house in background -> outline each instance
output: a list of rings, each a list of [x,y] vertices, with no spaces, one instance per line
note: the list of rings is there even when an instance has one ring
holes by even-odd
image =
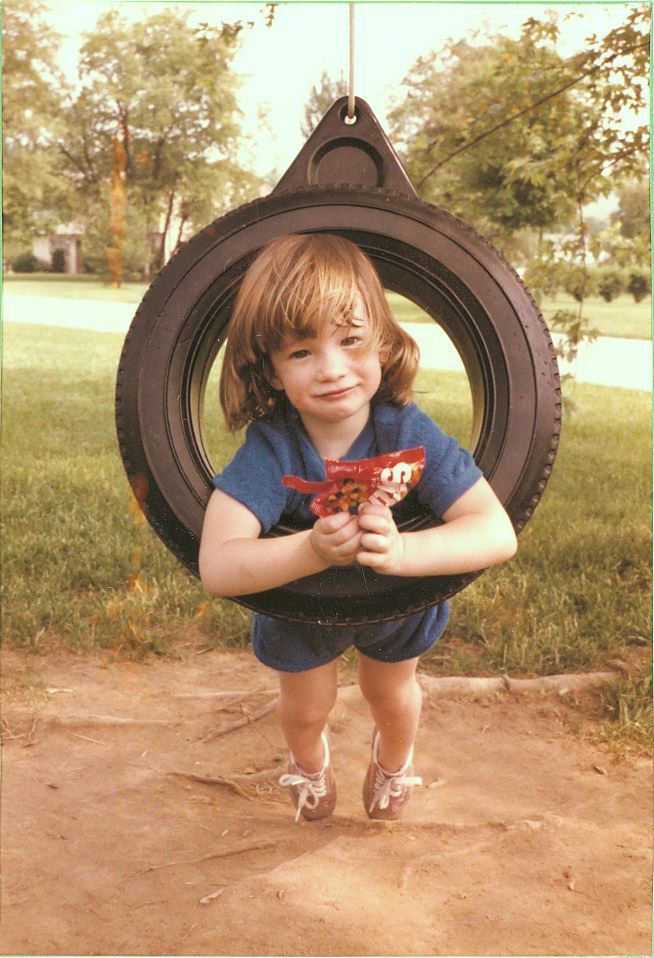
[[[33,254],[42,262],[52,266],[53,262],[53,255],[56,250],[62,250],[64,255],[64,273],[79,274],[84,273],[81,254],[81,245],[84,232],[84,226],[74,223],[69,223],[57,226],[54,235],[37,237],[33,240],[32,249]]]
[[[32,241],[32,253],[43,266],[38,268],[53,267],[53,256],[58,249],[63,252],[63,272],[70,274],[81,274],[85,272],[84,268],[82,247],[85,230],[85,225],[77,223],[59,224],[52,234],[35,237]],[[149,233],[147,238],[148,248],[148,262],[157,263],[156,271],[169,260],[179,244],[186,241],[192,234],[193,228],[186,217],[175,208],[166,215],[162,214],[159,219],[159,229]],[[152,277],[144,276],[148,281]]]

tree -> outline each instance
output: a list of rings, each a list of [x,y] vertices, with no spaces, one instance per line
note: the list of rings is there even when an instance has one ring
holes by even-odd
[[[622,235],[628,239],[643,237],[648,241],[650,236],[650,197],[649,182],[646,175],[641,178],[629,180],[619,186],[617,192],[619,205],[618,210],[612,217],[612,222],[618,223]]]
[[[616,191],[618,198],[618,210],[612,214],[608,225],[590,239],[590,248],[593,254],[616,269],[635,269],[639,271],[649,271],[651,262],[649,186],[647,177],[630,179],[619,185]]]
[[[54,208],[61,205],[66,209],[66,191],[51,173],[51,156],[52,134],[62,114],[62,94],[65,84],[56,62],[56,54],[61,38],[43,19],[46,9],[38,0],[6,0],[3,6],[3,231],[7,259],[11,259],[19,250],[29,248],[34,231],[46,228],[59,218]]]
[[[301,133],[307,138],[313,131],[320,120],[335,100],[348,93],[348,85],[342,72],[337,80],[332,80],[327,72],[323,70],[318,84],[314,85],[311,89],[308,100],[304,109],[304,118],[301,124]]]
[[[558,68],[561,61],[555,51],[539,42],[538,37],[525,31],[519,40],[496,35],[483,44],[466,40],[448,44],[441,54],[419,59],[404,83],[410,89],[406,99],[391,112],[391,138],[398,144],[410,175],[425,200],[447,207],[501,245],[517,231],[526,227],[540,230],[571,215],[573,205],[568,195],[558,187],[547,168],[553,136],[564,134],[577,122],[569,97],[562,97],[516,123],[498,129],[477,145],[476,138],[541,95],[543,75]]]
[[[159,235],[158,245],[146,245],[145,277],[162,264],[164,238],[174,217],[198,227],[239,202],[256,195],[259,179],[241,170],[236,157],[240,137],[239,112],[235,90],[238,80],[230,68],[244,23],[190,26],[181,10],[166,10],[131,25],[115,8],[102,15],[82,46],[80,62],[81,89],[69,104],[67,134],[58,138],[61,172],[75,187],[82,203],[96,207],[108,202],[107,186],[112,177],[115,136],[121,137],[127,203],[144,223],[147,236]]]
[[[440,57],[420,58],[405,82],[409,93],[393,113],[394,132],[402,145],[410,175],[426,199],[452,208],[505,249],[517,229],[528,226],[542,231],[555,225],[571,225],[571,234],[557,245],[541,243],[540,255],[530,270],[530,279],[543,291],[559,275],[580,293],[577,313],[560,312],[555,323],[567,333],[571,350],[589,332],[583,318],[583,302],[589,281],[587,265],[589,235],[583,207],[641,168],[648,151],[648,124],[643,118],[647,94],[650,12],[648,5],[628,6],[624,23],[601,38],[590,36],[583,53],[563,59],[554,48],[559,31],[557,14],[526,20],[518,42],[499,35],[482,44],[466,41],[448,45]],[[625,123],[626,115],[634,116],[636,123]]]

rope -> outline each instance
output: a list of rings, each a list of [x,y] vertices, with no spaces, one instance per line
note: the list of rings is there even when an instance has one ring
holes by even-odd
[[[354,71],[354,3],[349,3],[349,75],[348,98],[348,108],[347,117],[352,123],[355,119]]]

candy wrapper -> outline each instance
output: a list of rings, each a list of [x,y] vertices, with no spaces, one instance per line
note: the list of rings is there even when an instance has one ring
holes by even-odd
[[[316,494],[310,506],[312,513],[322,517],[333,513],[352,510],[356,511],[361,504],[368,502],[390,507],[405,497],[410,488],[418,482],[425,464],[425,448],[421,446],[371,458],[353,461],[325,460],[327,480],[311,482],[295,476],[283,476],[283,484],[304,494]]]

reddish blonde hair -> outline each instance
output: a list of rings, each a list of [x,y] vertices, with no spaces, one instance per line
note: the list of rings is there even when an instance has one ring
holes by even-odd
[[[228,429],[235,431],[255,419],[269,419],[286,400],[284,394],[271,386],[269,379],[272,372],[269,354],[291,339],[318,336],[330,324],[347,325],[351,319],[354,300],[359,293],[371,324],[370,348],[379,349],[383,379],[375,399],[405,404],[410,400],[419,361],[418,347],[413,340],[397,323],[390,312],[380,280],[371,262],[357,246],[342,237],[326,233],[291,235],[277,238],[264,247],[246,272],[237,295],[229,328],[220,384],[220,398]]]

